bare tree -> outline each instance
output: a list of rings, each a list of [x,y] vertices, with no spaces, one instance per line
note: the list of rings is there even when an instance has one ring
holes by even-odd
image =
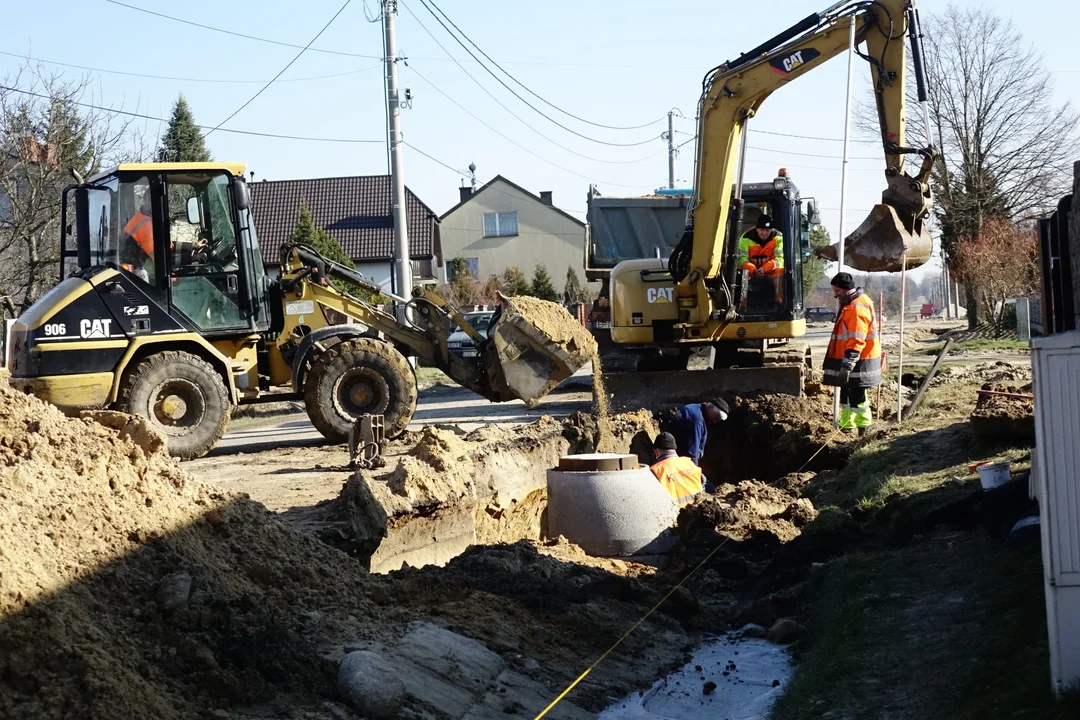
[[[944,253],[953,272],[958,270],[955,261],[958,244],[978,238],[983,224],[993,216],[1021,222],[1043,215],[1068,188],[1071,180],[1069,151],[1077,139],[1078,115],[1068,102],[1057,106],[1052,101],[1053,80],[1040,55],[1010,22],[997,15],[989,7],[948,7],[944,12],[924,18],[924,40],[931,142],[940,149],[941,159],[934,171],[935,213]],[[926,143],[927,132],[912,82],[908,85],[907,145]],[[878,137],[876,114],[871,104],[862,104],[856,122],[863,131]],[[970,326],[978,323],[977,288],[965,283]]]
[[[1034,225],[1030,223],[1020,225],[1001,218],[991,218],[984,222],[977,237],[965,239],[957,245],[954,259],[958,269],[958,276],[965,285],[976,289],[980,303],[991,323],[997,330],[1002,328],[1007,299],[1029,295],[1038,286],[1037,235]]]
[[[86,107],[88,79],[69,80],[28,65],[0,83],[0,267],[0,295],[10,295],[22,309],[30,305],[59,280],[61,190],[73,181],[73,171],[86,178],[107,166],[128,160],[146,159],[151,152],[130,118],[120,118],[106,111]]]

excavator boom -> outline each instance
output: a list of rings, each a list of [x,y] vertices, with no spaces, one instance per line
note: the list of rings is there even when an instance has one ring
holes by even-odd
[[[734,284],[735,268],[733,252],[741,219],[741,199],[729,203],[730,187],[739,185],[740,157],[748,121],[774,91],[848,49],[850,25],[855,24],[856,43],[867,47],[861,55],[871,66],[885,165],[886,190],[866,221],[848,237],[844,264],[863,271],[891,271],[920,266],[930,258],[932,242],[924,224],[931,202],[928,178],[936,154],[933,148],[908,148],[905,143],[905,40],[909,34],[915,39],[913,56],[921,94],[925,90],[912,0],[876,0],[872,2],[841,2],[821,13],[810,16],[751,51],[709,72],[698,109],[698,149],[694,200],[689,213],[691,230],[672,258],[672,270],[679,283],[677,290],[687,335],[712,337],[732,320],[730,289]],[[918,154],[922,160],[916,175],[903,171],[907,154]],[[835,259],[835,246],[821,254]]]

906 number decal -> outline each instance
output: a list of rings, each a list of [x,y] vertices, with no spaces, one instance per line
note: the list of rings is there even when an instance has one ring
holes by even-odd
[[[44,324],[44,334],[47,336],[62,336],[66,335],[66,325],[62,323]]]

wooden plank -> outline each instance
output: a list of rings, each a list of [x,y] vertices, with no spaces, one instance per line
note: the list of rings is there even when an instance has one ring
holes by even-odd
[[[920,386],[915,396],[907,408],[904,409],[902,417],[904,419],[908,418],[917,408],[930,384],[936,374],[941,363],[947,353],[951,347],[953,341],[950,337],[946,341]]]

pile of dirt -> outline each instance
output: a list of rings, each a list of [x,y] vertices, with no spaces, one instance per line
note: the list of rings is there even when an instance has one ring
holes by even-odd
[[[355,717],[336,678],[343,652],[372,652],[387,663],[428,663],[419,679],[411,675],[390,717],[532,717],[668,592],[670,584],[647,567],[590,558],[564,541],[472,548],[449,565],[371,576],[356,560],[295,529],[245,497],[227,496],[191,480],[165,453],[163,439],[140,420],[113,412],[71,420],[43,402],[0,387],[0,684],[0,716],[35,718],[304,718],[308,720]],[[460,487],[444,477],[469,461],[477,463],[469,481],[480,488],[495,474],[514,475],[493,445],[558,454],[569,447],[563,424],[546,420],[528,427],[486,428],[487,448],[471,451],[472,438],[440,430],[422,431],[397,480],[386,479],[387,497],[412,498],[435,516],[446,509],[427,502]],[[682,662],[694,636],[685,629],[694,622],[716,627],[724,618],[700,616],[694,595],[680,590],[624,643],[551,717],[588,717],[575,703],[593,712]],[[479,682],[420,654],[396,650],[407,640],[433,634],[451,645],[473,649],[491,662],[492,677]],[[505,485],[482,509],[487,516],[496,502],[509,502]],[[635,427],[635,421],[615,419],[615,426]],[[451,703],[462,713],[445,714]]]
[[[999,361],[965,365],[951,366],[940,370],[932,381],[930,387],[935,388],[952,382],[969,383],[1023,383],[1032,381],[1032,370],[1030,364],[1020,365]]]
[[[924,347],[930,342],[937,341],[938,337],[927,329],[910,324],[906,324],[904,330],[904,346],[906,350]],[[880,342],[883,348],[892,356],[898,353],[900,336],[898,327],[893,331],[883,332],[880,337]]]
[[[235,705],[273,706],[273,699],[291,695],[294,707],[318,706],[333,696],[334,669],[311,637],[305,614],[329,605],[344,607],[361,616],[372,607],[364,593],[367,576],[354,561],[284,526],[262,507],[243,498],[227,497],[191,480],[165,453],[163,439],[141,421],[118,413],[97,413],[82,419],[67,419],[55,407],[3,387],[0,391],[0,565],[0,716],[45,718],[96,717],[210,718],[210,712]]]
[[[682,538],[692,538],[704,529],[741,542],[767,533],[781,543],[787,543],[799,536],[801,527],[812,521],[817,514],[812,503],[785,490],[753,480],[733,484],[721,484],[713,494],[703,494],[695,502],[680,510],[677,532]]]
[[[983,438],[998,440],[1009,440],[1033,443],[1035,439],[1034,412],[1034,403],[1031,384],[1015,385],[1000,383],[986,383],[982,387],[975,407],[970,418],[972,429]]]
[[[571,354],[580,354],[591,356],[596,354],[596,343],[591,333],[560,304],[527,296],[514,296],[509,302],[513,309],[551,341],[563,347]]]

